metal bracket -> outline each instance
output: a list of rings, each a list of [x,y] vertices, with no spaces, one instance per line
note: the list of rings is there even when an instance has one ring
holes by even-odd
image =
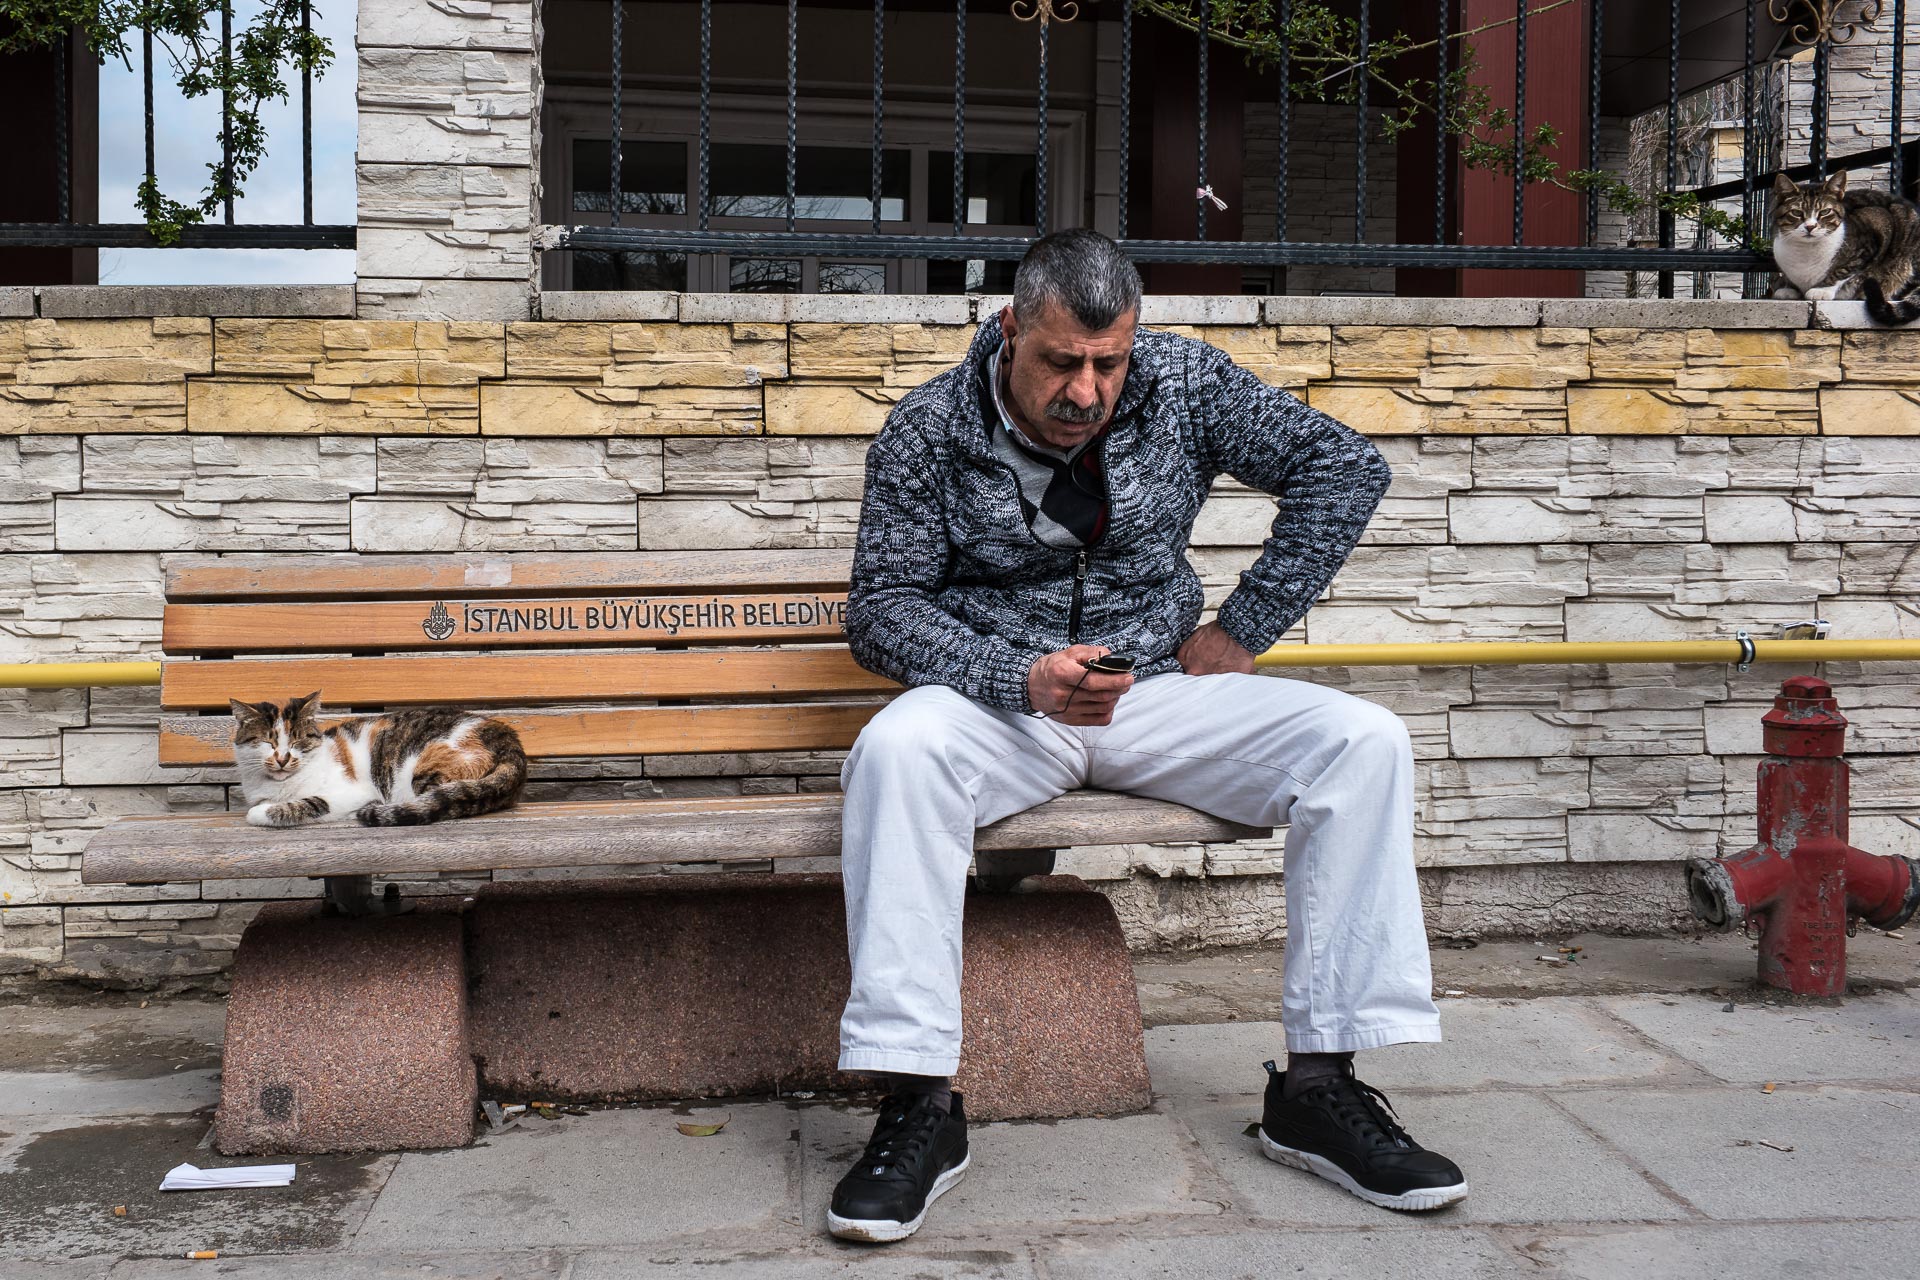
[[[388,883],[382,895],[372,894],[372,879],[370,875],[323,877],[326,909],[333,914],[350,917],[395,916],[411,912],[416,904],[402,900],[398,884]]]
[[[1049,875],[1053,870],[1057,851],[1052,849],[1021,849],[1013,850],[976,851],[973,886],[980,891],[994,893],[1022,892],[1022,883],[1031,877]]]
[[[1755,644],[1747,631],[1741,630],[1736,633],[1735,639],[1741,647],[1741,656],[1736,668],[1737,672],[1743,674],[1748,671],[1755,661],[1757,652]]]

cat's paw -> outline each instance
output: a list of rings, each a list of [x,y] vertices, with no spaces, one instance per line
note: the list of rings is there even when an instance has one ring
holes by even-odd
[[[1835,300],[1838,290],[1836,286],[1821,286],[1807,289],[1804,296],[1807,300],[1819,302]]]
[[[1773,289],[1770,296],[1775,300],[1801,300],[1803,296],[1799,289],[1787,283],[1781,283]]]
[[[252,825],[264,827],[272,827],[278,825],[274,822],[270,812],[273,806],[264,802],[250,807],[245,816],[248,823]]]
[[[373,800],[356,811],[355,818],[361,826],[380,826],[393,825],[392,811],[394,806]]]

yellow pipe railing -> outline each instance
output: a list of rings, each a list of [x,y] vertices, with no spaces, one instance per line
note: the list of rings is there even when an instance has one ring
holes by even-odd
[[[1879,639],[1751,640],[1751,658],[1740,640],[1621,642],[1435,642],[1395,644],[1337,644],[1279,645],[1256,658],[1256,665],[1267,667],[1591,665],[1640,663],[1673,664],[1802,663],[1849,661],[1920,661],[1920,640]],[[0,664],[0,688],[49,688],[159,685],[161,663],[155,661],[22,664]]]

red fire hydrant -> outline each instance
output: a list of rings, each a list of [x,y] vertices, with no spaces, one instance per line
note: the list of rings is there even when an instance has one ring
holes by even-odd
[[[1693,914],[1722,931],[1741,925],[1759,925],[1759,976],[1761,983],[1804,995],[1837,996],[1845,993],[1848,917],[1858,916],[1876,928],[1893,929],[1906,921],[1920,905],[1920,864],[1901,856],[1869,854],[1848,844],[1849,768],[1842,756],[1845,721],[1826,681],[1799,675],[1784,682],[1773,709],[1763,716],[1765,759],[1758,767],[1758,844],[1730,858],[1690,859],[1687,873]]]

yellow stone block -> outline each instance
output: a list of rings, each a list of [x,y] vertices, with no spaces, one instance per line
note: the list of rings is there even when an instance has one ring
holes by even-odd
[[[1568,424],[1572,434],[1636,434],[1793,435],[1814,434],[1818,428],[1818,395],[1810,391],[1705,391],[1650,387],[1574,387],[1569,389]]]
[[[767,433],[773,435],[876,435],[904,391],[896,388],[834,384],[770,384],[766,389]]]
[[[1901,329],[1897,330],[1850,330],[1845,332],[1842,359],[1846,381],[1912,386],[1920,384],[1920,330]]]
[[[1395,379],[1415,381],[1430,362],[1430,328],[1415,327],[1338,326],[1332,330],[1331,350],[1332,376],[1344,379]]]
[[[476,434],[479,426],[478,394],[475,386],[422,388],[413,385],[311,384],[276,379],[193,379],[186,388],[188,429],[196,433],[364,434]]]
[[[763,427],[760,388],[652,388],[525,382],[486,382],[480,386],[480,416],[482,433],[495,436],[618,436],[759,434]]]
[[[186,317],[91,320],[24,320],[7,326],[0,340],[0,434],[119,432],[178,432],[185,428],[185,376],[210,371],[212,356],[212,329],[208,319]]]
[[[1686,331],[1670,329],[1596,329],[1591,332],[1589,347],[1590,376],[1595,380],[1632,382],[1637,381],[1659,382],[1668,381],[1686,364]]]
[[[214,322],[214,374],[274,374],[305,378],[314,366],[326,359],[322,320],[220,319]]]
[[[1537,435],[1564,434],[1567,430],[1566,390],[1557,386],[1543,389],[1496,387],[1461,389],[1450,393],[1447,399],[1434,404],[1432,431],[1437,434],[1512,434]]]
[[[896,359],[895,330],[919,327],[876,324],[822,324],[793,324],[790,333],[792,377],[818,380],[881,381]]]
[[[1416,387],[1343,384],[1316,384],[1308,388],[1307,401],[1310,406],[1367,435],[1424,435],[1433,429],[1433,395]]]
[[[1870,388],[1842,388],[1826,388],[1819,393],[1819,408],[1822,433],[1830,435],[1873,436],[1920,436],[1920,389]]]

